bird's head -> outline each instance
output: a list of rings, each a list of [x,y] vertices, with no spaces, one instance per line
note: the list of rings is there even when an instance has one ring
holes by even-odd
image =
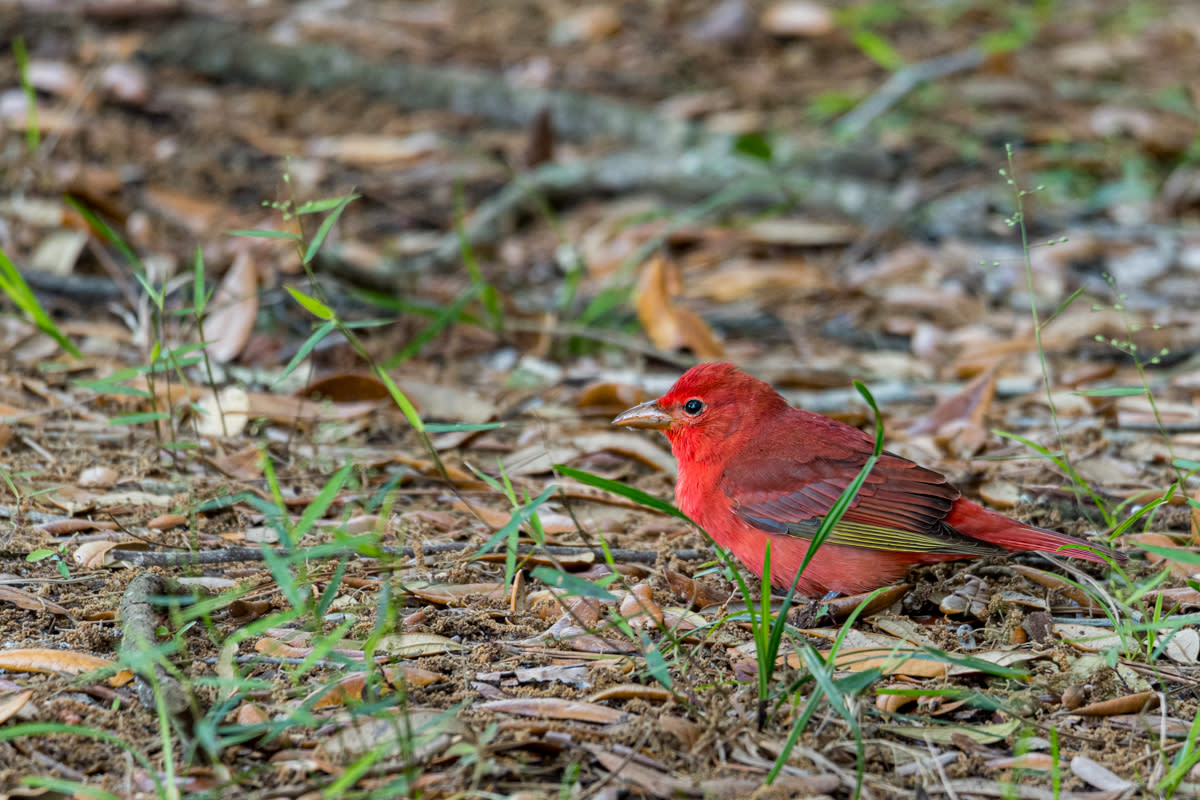
[[[669,391],[659,398],[628,409],[613,420],[613,424],[629,427],[661,430],[671,442],[677,457],[699,458],[704,452],[707,444],[749,435],[753,427],[750,423],[765,414],[787,408],[786,400],[765,383],[742,372],[730,363],[704,363],[691,368],[679,378]]]

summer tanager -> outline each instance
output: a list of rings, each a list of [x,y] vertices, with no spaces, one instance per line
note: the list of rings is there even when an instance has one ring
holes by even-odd
[[[613,420],[616,425],[661,430],[669,439],[678,464],[676,500],[682,510],[755,573],[762,577],[766,545],[770,543],[771,584],[786,588],[792,585],[820,523],[844,489],[853,481],[873,452],[874,439],[856,427],[792,406],[770,386],[725,363],[705,363],[688,370],[662,398],[630,408]],[[1064,534],[1024,524],[968,500],[940,474],[885,450],[846,512],[819,549],[798,581],[798,591],[815,598],[831,591],[850,594],[897,582],[915,565],[1023,551],[1051,552],[1091,561],[1126,560],[1126,555]]]

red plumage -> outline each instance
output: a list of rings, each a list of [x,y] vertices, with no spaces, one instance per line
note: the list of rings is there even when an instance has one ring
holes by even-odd
[[[725,363],[707,363],[690,369],[658,400],[632,408],[613,420],[615,424],[662,430],[669,439],[679,467],[676,496],[679,507],[755,573],[762,576],[765,546],[771,544],[771,583],[779,587],[790,586],[807,553],[811,537],[842,491],[854,480],[873,451],[873,438],[853,426],[791,406],[773,388]],[[1092,561],[1125,560],[1124,554],[1060,533],[1027,525],[965,499],[942,475],[885,450],[831,536],[821,546],[797,584],[800,592],[817,598],[831,590],[849,594],[899,581],[912,566],[1020,551],[1052,552]]]

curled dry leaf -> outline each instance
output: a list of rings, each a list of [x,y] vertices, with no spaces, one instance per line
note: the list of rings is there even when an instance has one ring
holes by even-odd
[[[635,305],[638,317],[653,344],[663,350],[688,349],[699,358],[708,360],[723,357],[724,349],[705,322],[694,312],[676,305],[672,297],[678,292],[681,282],[677,267],[669,264],[662,256],[655,256],[644,266],[635,294]]]
[[[632,627],[655,627],[663,625],[663,611],[654,600],[652,587],[645,583],[640,583],[633,586],[630,592],[621,602],[619,606],[619,611]]]
[[[125,542],[101,540],[85,542],[78,546],[72,556],[74,561],[81,567],[88,569],[98,569],[113,565],[118,560],[111,555],[111,551],[118,548],[125,550],[148,551],[150,546],[143,542]]]
[[[895,694],[879,691],[876,695],[876,706],[878,710],[887,713],[896,713],[917,701],[918,696],[911,694]],[[891,683],[879,689],[894,689],[910,691],[914,688],[910,683]]]
[[[256,265],[248,248],[240,248],[232,265],[223,278],[209,304],[209,312],[202,325],[203,338],[209,342],[207,350],[210,358],[219,363],[227,363],[238,356],[250,338],[259,307],[257,290],[258,278]]]

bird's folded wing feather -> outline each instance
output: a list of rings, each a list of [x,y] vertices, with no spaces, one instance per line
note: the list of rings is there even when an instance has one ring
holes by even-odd
[[[831,544],[905,552],[977,555],[1004,553],[1001,548],[959,533],[943,521],[960,494],[943,476],[886,451],[878,460],[849,508],[825,541]],[[747,523],[766,532],[812,538],[837,499],[858,474],[870,453],[869,441],[862,453],[841,451],[836,457],[817,454],[810,449],[784,448],[771,454],[760,451],[756,458],[740,459],[728,465],[718,485],[730,500],[735,514]]]

